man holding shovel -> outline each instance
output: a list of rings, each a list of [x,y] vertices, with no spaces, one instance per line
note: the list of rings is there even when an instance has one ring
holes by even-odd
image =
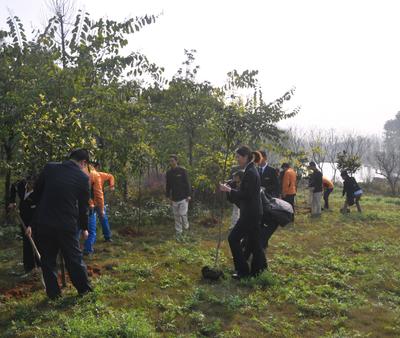
[[[89,155],[86,149],[79,149],[72,152],[68,160],[62,163],[50,163],[45,166],[36,183],[34,196],[37,206],[34,222],[37,229],[37,242],[41,257],[41,264],[48,297],[52,299],[60,297],[61,293],[58,281],[56,258],[60,250],[62,254],[72,283],[80,295],[92,291],[88,279],[86,266],[83,261],[78,239],[76,235],[79,227],[82,231],[83,238],[87,238],[88,234],[87,228],[88,222],[89,178],[83,171],[89,163]]]

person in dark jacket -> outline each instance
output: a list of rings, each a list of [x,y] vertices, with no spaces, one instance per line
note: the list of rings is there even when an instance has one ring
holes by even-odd
[[[80,295],[84,294],[92,290],[88,280],[87,269],[82,258],[82,252],[79,246],[79,238],[77,237],[78,227],[82,230],[83,237],[86,239],[88,235],[88,202],[90,197],[89,188],[89,177],[82,171],[89,164],[89,155],[85,149],[78,149],[71,153],[69,160],[62,163],[50,163],[46,165],[39,177],[35,186],[35,197],[37,204],[37,211],[33,222],[37,228],[37,240],[38,248],[41,254],[41,264],[48,297],[54,299],[61,296],[60,289],[57,278],[58,274],[56,260],[58,252],[61,251],[71,280]]]
[[[171,200],[171,203],[175,221],[175,227],[177,240],[180,240],[184,230],[189,230],[189,224],[187,216],[189,202],[191,199],[191,189],[186,169],[178,165],[178,157],[175,155],[170,155],[170,163],[171,169],[166,172],[166,197]]]
[[[309,178],[309,186],[311,197],[311,217],[317,217],[321,215],[321,202],[323,187],[323,177],[322,173],[318,169],[315,162],[310,162],[308,169],[312,171],[312,172]]]
[[[260,150],[258,151],[261,155],[260,163],[258,167],[261,182],[261,186],[265,189],[264,192],[272,197],[280,197],[280,189],[279,176],[276,172],[276,169],[270,166],[267,161],[267,156],[266,151]]]
[[[36,205],[32,198],[35,181],[35,176],[30,175],[25,178],[15,183],[11,186],[10,195],[10,203],[8,207],[10,211],[16,207],[17,196],[19,200],[19,206],[18,206],[20,215],[23,222],[26,227],[31,226],[34,214],[36,209]],[[39,266],[39,262],[34,254],[32,246],[26,234],[21,230],[21,235],[23,239],[23,262],[24,270],[26,274],[30,273],[35,267],[35,266]],[[31,236],[34,238],[34,235]]]
[[[236,150],[236,158],[241,168],[245,170],[243,178],[239,190],[233,189],[226,184],[220,184],[220,190],[229,193],[234,201],[239,201],[240,205],[240,217],[237,223],[229,235],[228,239],[232,254],[236,272],[231,277],[238,279],[252,275],[256,275],[262,272],[266,267],[266,259],[260,241],[260,225],[262,214],[262,209],[260,191],[260,178],[257,170],[252,160],[253,155],[250,149],[246,146],[242,146]],[[241,241],[246,238],[248,247],[253,257],[250,269],[242,249]]]
[[[346,195],[346,199],[343,208],[341,209],[342,213],[349,212],[349,211],[348,207],[353,205],[356,204],[357,209],[361,214],[362,210],[360,204],[360,200],[362,196],[363,192],[354,177],[349,176],[349,175],[347,171],[342,171],[341,176],[343,180],[343,191],[342,196]]]

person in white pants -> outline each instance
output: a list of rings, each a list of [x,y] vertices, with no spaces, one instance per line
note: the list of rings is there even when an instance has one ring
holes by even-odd
[[[188,205],[191,198],[191,189],[186,169],[178,165],[178,157],[175,155],[171,155],[169,160],[171,168],[166,172],[166,195],[171,201],[171,203],[175,221],[175,228],[178,241],[184,232],[182,231],[190,229],[187,215],[188,211]]]
[[[183,230],[188,230],[189,228],[189,224],[187,214],[188,210],[189,200],[187,199],[183,199],[185,200],[174,202],[176,201],[172,201],[172,206],[175,222],[175,228],[177,235],[181,235],[183,232]]]

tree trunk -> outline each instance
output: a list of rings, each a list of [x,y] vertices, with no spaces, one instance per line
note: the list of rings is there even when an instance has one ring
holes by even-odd
[[[218,241],[216,251],[215,263],[214,266],[216,267],[218,266],[219,258],[219,253],[221,245],[222,239],[222,227],[224,216],[224,195],[226,195],[222,192],[219,194],[221,195],[220,214],[220,219],[218,233]],[[229,154],[228,150],[226,150],[226,151],[223,170],[222,175],[222,181],[224,181],[225,177],[227,162]],[[216,194],[218,194],[218,187],[217,190]],[[228,146],[227,149],[229,149]]]
[[[124,202],[127,202],[128,201],[129,191],[128,183],[128,179],[127,175],[125,175],[123,185],[123,194]]]
[[[64,19],[62,16],[59,16],[61,33],[61,39],[62,57],[62,61],[63,69],[67,68],[66,67],[66,55],[65,40],[66,36],[65,38]]]
[[[193,162],[193,137],[191,134],[189,137],[189,165],[192,166]]]
[[[139,230],[141,226],[141,205],[142,191],[141,187],[142,175],[142,171],[140,168],[138,179],[138,220],[137,233],[139,233]]]
[[[10,196],[11,179],[12,173],[11,165],[12,157],[12,151],[10,147],[6,146],[5,148],[6,156],[7,170],[6,168],[5,182],[4,189],[5,187],[4,198],[5,206],[6,218],[7,220],[8,214],[8,207]]]

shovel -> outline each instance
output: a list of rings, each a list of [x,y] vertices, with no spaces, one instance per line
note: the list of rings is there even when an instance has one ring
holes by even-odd
[[[18,222],[19,222],[23,232],[24,236],[26,236],[28,239],[31,245],[33,251],[34,257],[35,255],[40,264],[41,260],[41,256],[32,237],[29,234],[29,237],[26,233],[27,228],[24,223],[18,211],[15,212]],[[41,270],[39,266],[38,268],[35,258],[34,260],[35,268],[36,271],[39,271],[41,282],[44,288],[46,289],[45,283],[43,277],[43,275],[40,270]]]

